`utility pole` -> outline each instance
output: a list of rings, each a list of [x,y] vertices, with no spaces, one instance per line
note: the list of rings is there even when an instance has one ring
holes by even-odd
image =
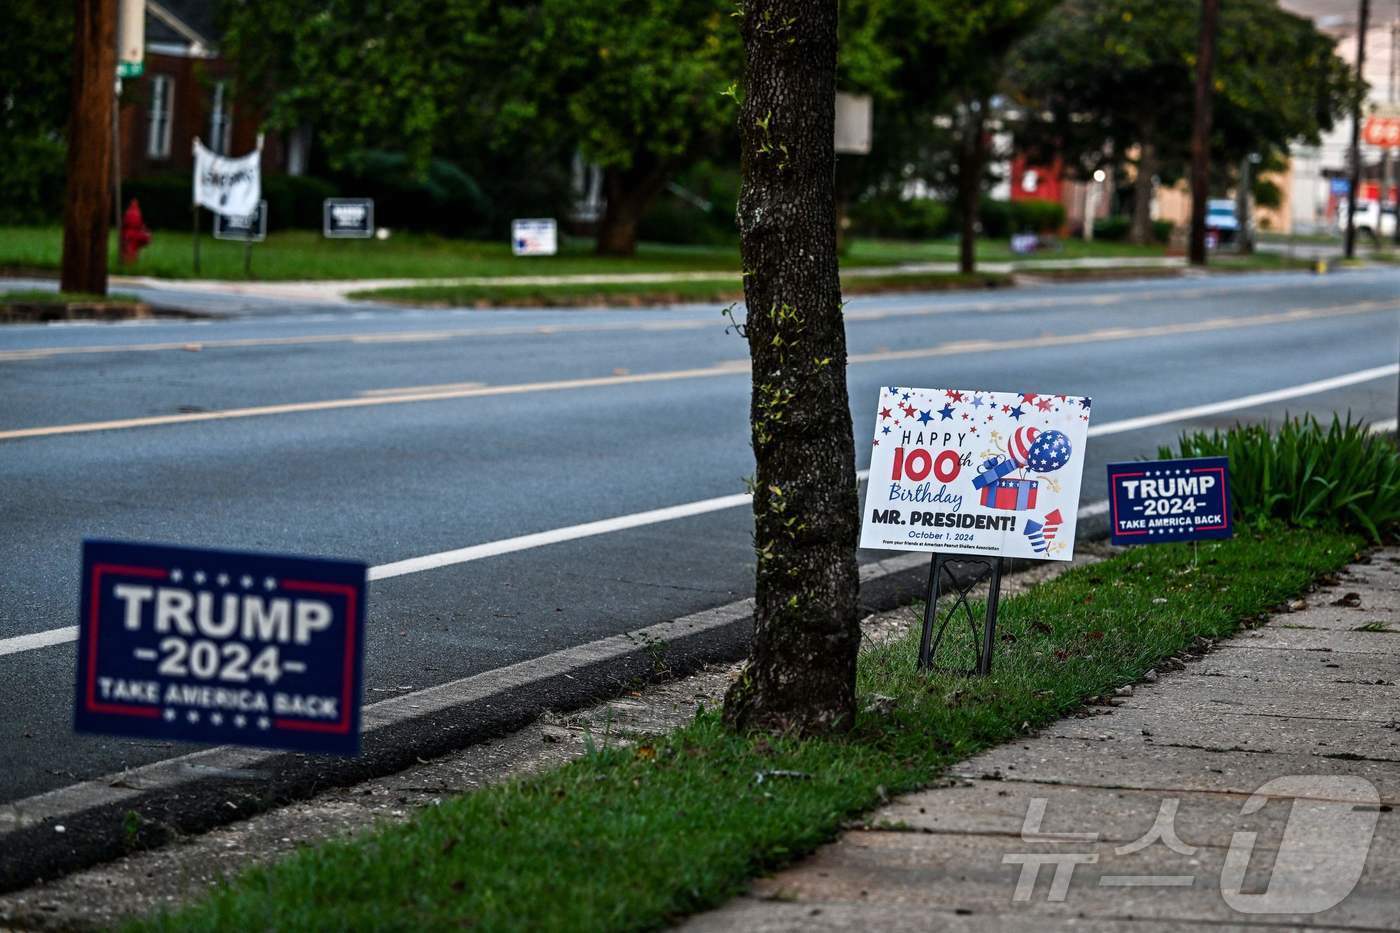
[[[76,0],[72,89],[66,165],[67,177],[61,283],[62,291],[105,295],[107,290],[112,146],[111,123],[114,101],[113,85],[116,75],[116,0]]]
[[[1219,0],[1202,0],[1198,46],[1194,117],[1191,149],[1192,153],[1191,179],[1192,203],[1189,260],[1192,265],[1203,266],[1207,263],[1206,246],[1206,217],[1209,188],[1210,135],[1211,129],[1213,94],[1213,73],[1219,5]]]
[[[1359,94],[1353,104],[1353,121],[1350,146],[1350,163],[1349,186],[1347,197],[1347,217],[1344,246],[1345,259],[1353,259],[1355,254],[1355,213],[1361,172],[1360,151],[1360,136],[1363,101]],[[1369,0],[1361,0],[1357,38],[1357,60],[1356,71],[1358,83],[1364,81],[1364,68],[1367,32],[1369,23]]]

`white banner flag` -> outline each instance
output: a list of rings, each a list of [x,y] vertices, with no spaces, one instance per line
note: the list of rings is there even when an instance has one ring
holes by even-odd
[[[194,170],[193,187],[194,203],[222,215],[247,216],[255,212],[261,199],[260,180],[260,165],[261,147],[242,157],[232,158],[219,155],[204,147],[197,138],[194,142]]]

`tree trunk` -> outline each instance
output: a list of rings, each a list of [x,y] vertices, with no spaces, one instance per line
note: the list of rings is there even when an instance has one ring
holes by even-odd
[[[755,630],[748,664],[725,698],[724,719],[734,729],[815,735],[845,729],[854,721],[856,656],[859,643],[856,547],[858,510],[852,430],[846,386],[846,349],[835,243],[833,153],[837,0],[750,0],[743,6],[744,98],[740,119],[743,183],[738,210],[752,370],[751,431],[757,466],[753,505],[757,556]]]
[[[964,129],[959,145],[958,198],[960,221],[960,272],[971,275],[976,269],[975,249],[978,230],[978,214],[981,190],[981,178],[986,155],[986,141],[984,135],[985,104],[980,101],[966,105]]]
[[[638,156],[629,169],[607,168],[604,173],[603,184],[606,203],[597,233],[596,252],[601,255],[631,256],[635,253],[637,238],[637,227],[642,217],[665,185],[667,178],[664,166],[650,157]]]
[[[107,290],[112,153],[113,145],[111,136],[116,74],[116,0],[75,0],[75,38],[70,117],[67,142],[65,210],[61,279],[62,291],[105,295]]]
[[[1356,236],[1355,216],[1361,173],[1361,160],[1359,146],[1359,137],[1362,115],[1363,98],[1358,94],[1354,99],[1352,111],[1352,122],[1349,152],[1349,182],[1347,198],[1347,219],[1344,237],[1344,257],[1348,260],[1354,259]],[[1365,56],[1369,14],[1369,0],[1360,0],[1356,71],[1357,83],[1364,83]],[[1379,222],[1375,234],[1380,236]],[[1400,215],[1397,215],[1397,226],[1400,226]]]
[[[1154,144],[1145,134],[1139,144],[1139,155],[1134,182],[1134,200],[1129,239],[1131,243],[1139,245],[1150,245],[1154,240],[1151,212],[1151,202],[1153,194],[1153,176],[1156,170],[1156,153]]]
[[[1213,97],[1213,75],[1219,0],[1202,0],[1193,119],[1191,180],[1192,210],[1189,252],[1189,260],[1192,265],[1206,266],[1206,218],[1209,182],[1210,139]]]

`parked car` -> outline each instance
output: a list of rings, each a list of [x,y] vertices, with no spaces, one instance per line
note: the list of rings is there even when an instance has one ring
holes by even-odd
[[[1210,199],[1207,204],[1206,227],[1208,232],[1214,231],[1217,246],[1233,244],[1237,239],[1239,231],[1239,223],[1236,213],[1236,202],[1231,199]]]
[[[1382,238],[1389,240],[1395,238],[1397,219],[1397,212],[1395,204],[1383,205],[1377,200],[1357,200],[1356,225],[1357,234],[1375,242]],[[1340,232],[1345,233],[1347,222],[1347,205],[1345,201],[1339,203],[1337,224]]]

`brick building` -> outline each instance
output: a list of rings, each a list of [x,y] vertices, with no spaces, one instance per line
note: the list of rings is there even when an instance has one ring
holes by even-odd
[[[120,166],[123,179],[192,171],[192,141],[196,136],[214,151],[237,156],[255,148],[260,121],[256,110],[234,96],[233,66],[219,54],[217,5],[215,0],[146,0],[146,49],[143,76],[123,81],[120,114]],[[263,171],[302,174],[305,169],[309,137],[308,133],[268,134],[264,142]]]

